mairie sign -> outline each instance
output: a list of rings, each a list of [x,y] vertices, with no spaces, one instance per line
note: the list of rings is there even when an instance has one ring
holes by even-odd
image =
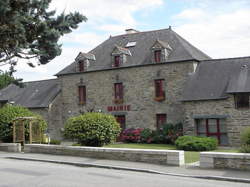
[[[130,111],[131,109],[130,105],[121,105],[117,106],[108,106],[107,109],[109,112],[116,111]]]

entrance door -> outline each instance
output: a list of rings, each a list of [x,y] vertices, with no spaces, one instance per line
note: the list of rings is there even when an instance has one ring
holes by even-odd
[[[126,127],[126,120],[125,115],[116,115],[115,117],[117,122],[121,125],[120,126],[122,129],[123,131]]]

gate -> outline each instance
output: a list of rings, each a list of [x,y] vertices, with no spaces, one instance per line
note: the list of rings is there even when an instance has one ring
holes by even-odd
[[[13,143],[20,143],[24,144],[28,141],[30,144],[35,143],[41,143],[43,138],[43,136],[41,128],[39,123],[40,121],[38,118],[34,117],[20,117],[13,120]],[[28,139],[27,141],[25,140]]]

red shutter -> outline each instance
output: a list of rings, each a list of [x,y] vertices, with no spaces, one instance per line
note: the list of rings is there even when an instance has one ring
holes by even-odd
[[[79,104],[82,104],[86,103],[86,87],[84,86],[80,86],[78,87],[79,99]]]
[[[156,122],[157,129],[159,129],[163,126],[162,125],[166,124],[166,118],[167,118],[166,114],[156,114],[157,121]]]
[[[115,99],[123,99],[123,84],[121,83],[116,83],[114,84],[115,92]]]
[[[120,56],[115,56],[114,59],[114,67],[119,67],[120,65]]]
[[[79,72],[83,72],[84,70],[84,62],[83,61],[79,61],[78,65],[79,67]]]
[[[155,80],[155,97],[165,97],[164,90],[164,85],[163,87],[164,80],[162,79],[160,80]]]
[[[158,50],[154,51],[154,58],[155,62],[161,62],[161,50]]]

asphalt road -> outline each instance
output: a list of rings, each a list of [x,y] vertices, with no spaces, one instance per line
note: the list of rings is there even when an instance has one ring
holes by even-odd
[[[240,183],[209,180],[178,177],[143,173],[123,171],[95,168],[85,168],[66,165],[38,162],[15,160],[0,158],[0,187],[38,187],[42,186],[51,187],[62,187],[66,186],[75,187],[120,187],[167,187],[165,186],[174,187],[221,187],[225,186],[230,187],[249,186],[249,184]]]

